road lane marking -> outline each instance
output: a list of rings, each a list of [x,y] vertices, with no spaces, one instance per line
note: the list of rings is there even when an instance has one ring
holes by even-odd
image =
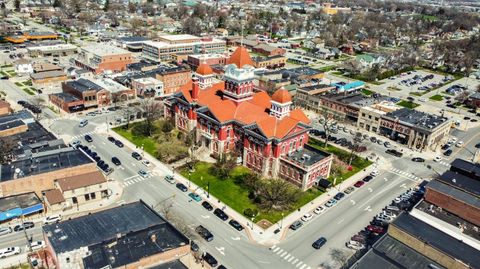
[[[370,192],[373,192],[373,189],[372,188],[368,188],[369,193]]]
[[[367,206],[364,210],[364,211],[368,211],[371,212],[372,211],[371,206]]]
[[[231,237],[232,240],[236,241],[240,240],[240,237]]]
[[[355,201],[351,199],[350,201],[352,204],[353,205],[357,204],[356,203]]]
[[[201,215],[202,218],[207,219],[211,217],[208,215]]]
[[[377,194],[372,195],[368,200],[358,207],[360,209],[362,208],[372,200],[374,199],[381,194],[386,191],[390,189],[389,188],[397,183],[397,182],[394,181],[392,182],[384,188],[381,190],[377,192],[375,193]]]
[[[275,250],[279,248],[275,245],[274,245],[270,247],[270,250],[274,251]]]
[[[406,188],[406,184],[404,183],[400,185],[400,187],[405,188]]]
[[[280,250],[281,250],[278,246],[274,251],[273,249],[273,253],[275,253],[279,251]]]
[[[387,182],[389,180],[386,178],[384,178],[385,182]]]
[[[224,250],[226,249],[223,247],[215,247],[215,249],[223,255],[225,256]]]
[[[306,264],[304,264],[298,269],[302,269],[306,267]]]

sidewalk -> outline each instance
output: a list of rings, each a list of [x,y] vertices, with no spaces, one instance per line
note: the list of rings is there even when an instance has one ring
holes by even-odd
[[[272,245],[281,241],[284,237],[285,232],[294,221],[301,218],[304,214],[313,210],[317,207],[323,204],[334,196],[338,191],[342,191],[348,187],[352,186],[357,181],[367,175],[378,166],[384,169],[388,169],[389,164],[381,157],[379,161],[376,165],[371,165],[363,171],[361,171],[340,184],[336,188],[332,188],[327,192],[321,195],[309,203],[305,205],[298,211],[294,211],[283,219],[283,227],[281,232],[275,235],[274,232],[280,226],[279,222],[265,230],[256,224],[252,225],[252,221],[236,211],[230,208],[212,195],[208,199],[205,191],[203,189],[191,182],[180,174],[176,173],[175,176],[176,180],[186,185],[191,192],[195,192],[215,207],[220,208],[224,208],[225,213],[243,225],[250,240],[263,245]],[[157,167],[153,168],[159,173],[160,177],[164,175],[172,175],[174,172],[170,166],[162,163],[145,152],[144,158],[148,160]],[[136,149],[135,145],[120,135],[114,132],[108,134],[121,141],[131,149]]]

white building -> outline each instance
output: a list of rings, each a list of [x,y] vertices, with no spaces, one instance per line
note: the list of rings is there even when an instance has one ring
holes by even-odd
[[[136,95],[139,96],[155,97],[159,97],[164,95],[164,86],[163,82],[154,78],[150,77],[145,77],[147,78],[140,78],[132,80],[132,88],[136,91]]]

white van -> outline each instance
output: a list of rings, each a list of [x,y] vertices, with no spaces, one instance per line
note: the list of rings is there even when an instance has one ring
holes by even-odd
[[[88,120],[84,119],[85,120],[80,121],[79,126],[80,127],[84,127],[88,124]]]
[[[0,258],[4,258],[15,255],[20,254],[21,250],[20,251],[20,247],[7,247],[9,248],[0,249]]]

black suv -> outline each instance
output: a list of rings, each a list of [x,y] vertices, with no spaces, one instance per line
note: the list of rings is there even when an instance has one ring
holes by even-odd
[[[84,138],[87,142],[93,142],[93,138],[89,135],[85,135]]]
[[[195,230],[198,234],[208,242],[212,241],[214,238],[213,234],[207,229],[201,225],[199,225]]]
[[[112,157],[111,162],[112,160],[112,163],[118,166],[122,165],[121,164],[120,160],[116,157]]]
[[[203,201],[201,205],[206,209],[206,210],[211,211],[213,210],[213,206],[209,203],[207,201]]]
[[[107,140],[113,143],[115,143],[116,139],[114,137],[110,136],[109,135],[107,139],[109,139]]]
[[[229,222],[230,225],[234,228],[239,231],[242,231],[244,229],[242,225],[237,221],[233,219],[232,218]]]
[[[136,152],[132,152],[131,156],[135,159],[137,160],[141,160],[142,158],[140,154]]]
[[[187,186],[185,186],[185,185],[181,183],[177,183],[176,186],[177,188],[183,192],[187,192],[188,190]]]
[[[453,152],[452,149],[449,149],[447,150],[443,153],[445,156],[450,156],[452,153]]]
[[[385,151],[387,152],[385,153],[390,154],[397,157],[402,157],[403,155],[404,154],[394,149],[389,149]]]
[[[344,196],[345,198],[345,194],[342,192],[337,193],[334,197],[334,199],[338,201],[342,199]]]
[[[217,261],[212,255],[207,252],[205,252],[204,256],[203,254],[203,259],[213,268],[217,266],[218,266],[218,262]]]
[[[219,218],[224,221],[226,221],[228,219],[228,215],[227,214],[226,215],[224,211],[218,208],[214,210],[214,214]]]
[[[113,143],[115,143],[115,145],[121,148],[125,146],[124,145],[120,140],[117,140]]]
[[[34,227],[34,223],[32,222],[24,222],[23,225],[19,224],[21,225],[16,225],[13,230],[16,232],[21,231],[32,228]]]

